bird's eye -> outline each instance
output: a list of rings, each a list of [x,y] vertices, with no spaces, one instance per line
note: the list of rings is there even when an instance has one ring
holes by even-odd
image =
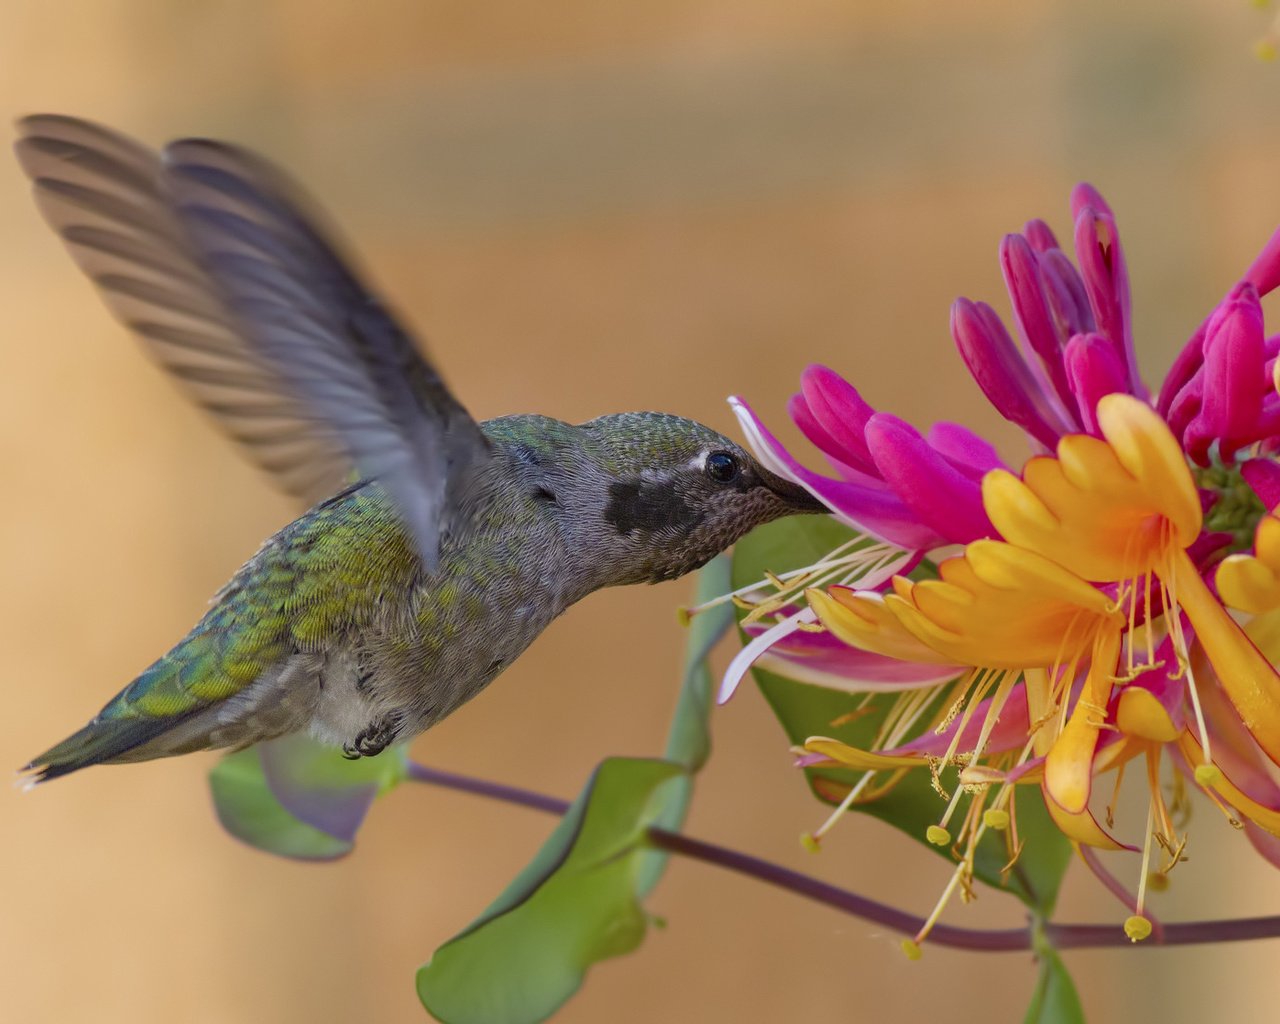
[[[721,483],[730,483],[739,475],[739,465],[737,460],[732,454],[722,451],[717,451],[709,454],[706,459],[705,470],[708,476],[715,481]]]

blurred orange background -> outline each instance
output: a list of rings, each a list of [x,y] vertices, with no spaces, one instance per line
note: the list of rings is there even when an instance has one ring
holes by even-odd
[[[466,0],[367,0],[363,3],[114,1],[69,5],[9,0],[0,11],[0,98],[6,116],[52,110],[97,118],[155,143],[180,134],[216,135],[256,147],[294,171],[335,215],[382,289],[419,329],[456,391],[478,416],[533,410],[576,421],[613,409],[664,408],[733,430],[724,395],[743,393],[776,425],[804,364],[820,360],[851,376],[872,402],[924,425],[938,418],[973,422],[1021,454],[965,375],[946,334],[949,302],[962,292],[1006,310],[995,253],[1000,235],[1042,215],[1068,240],[1067,191],[1081,177],[1099,185],[1118,213],[1132,272],[1139,348],[1150,382],[1280,221],[1280,71],[1249,56],[1267,18],[1240,1],[873,3],[857,0],[678,0],[476,4]],[[206,756],[90,771],[31,793],[0,792],[0,1021],[284,1022],[425,1020],[413,990],[413,969],[480,912],[535,851],[553,823],[530,812],[410,785],[378,803],[350,859],[321,867],[278,861],[228,839],[209,810]],[[0,749],[13,767],[71,730],[186,630],[224,579],[295,511],[230,450],[113,323],[36,214],[15,166],[0,162],[0,457],[6,492],[0,519],[0,627],[6,637]],[[633,955],[598,967],[558,1021],[1020,1020],[1035,978],[1028,955],[972,955],[933,948],[913,965],[882,930],[699,864],[677,862],[649,904],[670,922]],[[692,591],[688,582],[598,594],[570,612],[485,694],[416,743],[415,755],[436,765],[572,796],[602,755],[657,753],[677,688],[682,639],[673,611]],[[821,820],[760,697],[750,686],[713,720],[717,750],[701,783],[688,829],[923,912],[946,882],[947,865],[874,820],[848,819],[814,858],[795,839]],[[1220,948],[1067,953],[1091,1021],[1238,1019],[1274,1005],[1275,941]],[[1154,906],[1166,919],[1280,912],[1277,877],[1208,805],[1199,805],[1188,863]],[[1123,911],[1074,866],[1060,906],[1062,919],[1122,921]],[[975,926],[1019,924],[1015,902],[992,892],[945,919]]]

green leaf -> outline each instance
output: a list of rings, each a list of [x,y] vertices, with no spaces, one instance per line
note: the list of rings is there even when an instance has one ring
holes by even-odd
[[[695,772],[701,769],[710,755],[709,715],[713,704],[713,682],[707,660],[711,651],[734,622],[733,604],[726,602],[694,616],[690,625],[686,646],[683,681],[669,733],[665,756]],[[710,562],[698,575],[694,604],[700,605],[731,590],[730,559],[722,555]]]
[[[1048,817],[1039,789],[1019,785],[1015,796],[1018,836],[1024,847],[1009,873],[1001,873],[1011,858],[1003,835],[989,830],[975,853],[975,875],[988,884],[1008,891],[1045,916],[1051,912],[1072,853],[1069,843]],[[865,698],[792,680],[755,668],[752,675],[792,744],[800,744],[813,735],[826,735],[863,750],[869,746],[897,695],[880,694],[865,704]],[[732,584],[737,589],[763,577],[765,569],[776,573],[807,565],[854,535],[838,522],[810,517],[795,517],[774,522],[753,532],[735,547]],[[924,836],[928,826],[937,823],[947,805],[933,789],[926,769],[913,770],[887,794],[869,803],[854,805],[852,810],[879,818],[950,861],[950,850],[929,844]],[[846,770],[823,768],[805,770],[813,794],[828,804],[836,803],[861,774]],[[950,791],[956,784],[955,771],[944,772],[943,783]],[[852,721],[832,724],[856,708],[861,712]],[[964,806],[957,809],[952,820],[962,820]]]
[[[285,810],[266,785],[257,747],[225,756],[210,773],[209,780],[216,811],[221,824],[234,836],[259,849],[286,857],[309,860],[325,860],[340,857],[349,852],[353,845],[352,841],[340,839],[304,823]]]
[[[418,994],[427,1010],[448,1024],[544,1021],[578,989],[588,968],[595,962],[631,951],[642,941],[648,922],[636,896],[645,830],[668,785],[685,771],[681,766],[664,760],[611,758],[604,761],[537,856],[471,927],[438,949],[417,974]]]
[[[1037,953],[1040,963],[1039,974],[1031,1002],[1024,1020],[1024,1024],[1084,1024],[1085,1019],[1082,1005],[1070,975],[1057,952],[1044,943],[1037,943]]]
[[[267,852],[299,859],[333,859],[351,851],[357,831],[374,799],[404,778],[407,764],[406,749],[396,746],[375,757],[349,761],[338,751],[301,734],[277,739],[227,756],[210,772],[210,785],[217,814],[224,827],[238,838]]]
[[[734,622],[733,605],[727,602],[696,615],[692,620],[686,642],[684,677],[669,732],[665,755],[668,760],[684,766],[687,772],[673,781],[650,825],[677,832],[682,828],[693,792],[693,776],[705,765],[711,750],[709,719],[713,705],[714,683],[707,657]],[[730,590],[730,565],[727,556],[719,556],[699,572],[694,605],[699,605]],[[666,866],[668,854],[651,850],[642,857],[636,891],[642,900],[657,885]]]
[[[640,904],[660,879],[668,856],[645,844],[647,828],[680,829],[686,814],[696,773],[710,756],[709,716],[714,685],[706,657],[733,622],[732,606],[727,603],[694,616],[688,635],[684,674],[664,760],[611,758],[604,761],[535,858],[475,923],[440,948],[418,974],[418,993],[425,1007],[439,1019],[454,1024],[528,1024],[545,1019],[575,993],[592,963],[634,950],[641,942],[649,921]],[[701,604],[729,590],[729,560],[719,557],[700,573],[695,603]]]

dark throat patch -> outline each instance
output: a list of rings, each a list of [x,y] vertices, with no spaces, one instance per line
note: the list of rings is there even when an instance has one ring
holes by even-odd
[[[604,519],[621,534],[628,535],[637,530],[654,532],[664,529],[687,533],[699,524],[705,517],[705,512],[688,503],[670,483],[647,481],[640,478],[631,478],[609,484],[609,499],[604,512]]]

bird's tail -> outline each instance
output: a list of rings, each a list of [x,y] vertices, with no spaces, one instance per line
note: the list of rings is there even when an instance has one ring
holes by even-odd
[[[173,732],[209,705],[192,684],[193,671],[211,667],[210,660],[198,658],[199,647],[192,640],[199,637],[198,628],[175,648],[159,659],[118,694],[86,725],[27,764],[21,771],[27,772],[32,783],[44,782],[95,764],[142,760],[178,751],[165,749],[169,744],[150,742]]]
[[[216,748],[239,748],[302,728],[310,722],[319,692],[316,682],[323,657],[281,657],[282,646],[277,636],[247,636],[224,629],[210,629],[203,623],[111,700],[88,724],[23,767],[32,784],[51,780],[92,765],[139,761]]]
[[[126,755],[172,728],[175,724],[171,719],[109,718],[99,715],[72,735],[35,758],[21,769],[33,783],[41,783],[93,765],[134,759]]]

